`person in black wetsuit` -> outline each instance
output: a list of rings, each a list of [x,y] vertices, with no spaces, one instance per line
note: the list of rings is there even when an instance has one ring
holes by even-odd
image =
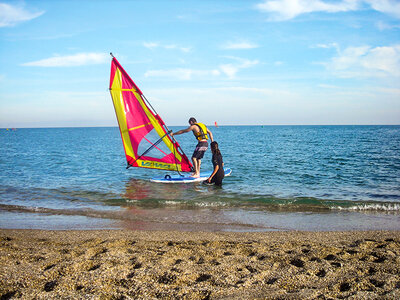
[[[218,142],[214,141],[211,144],[212,157],[212,161],[214,169],[212,173],[205,183],[209,184],[213,183],[218,186],[222,186],[222,181],[224,177],[224,170],[223,165],[224,167],[223,159],[217,143]]]

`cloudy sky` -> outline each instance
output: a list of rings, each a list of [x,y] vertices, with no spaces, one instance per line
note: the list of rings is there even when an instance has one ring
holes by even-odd
[[[118,1],[96,0],[46,1],[0,1],[0,127],[116,126],[116,119],[108,89],[111,58],[109,52],[113,53],[168,125],[186,125],[189,117],[193,116],[209,125],[215,121],[222,125],[266,124],[400,124],[400,0],[317,0],[153,1]]]

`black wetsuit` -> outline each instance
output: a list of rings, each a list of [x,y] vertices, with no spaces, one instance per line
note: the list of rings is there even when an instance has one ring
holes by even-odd
[[[213,177],[211,180],[211,183],[216,183],[214,184],[220,186],[222,185],[222,181],[224,177],[224,172],[222,155],[220,154],[213,154],[212,159],[212,161],[214,169],[218,164],[219,168],[217,172]]]

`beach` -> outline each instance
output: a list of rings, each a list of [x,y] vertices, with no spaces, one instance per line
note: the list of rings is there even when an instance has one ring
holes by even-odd
[[[208,299],[327,299],[331,298],[370,299],[400,299],[400,231],[303,232],[299,231],[287,231],[255,233],[104,230],[60,231],[38,230],[11,230],[1,229],[0,234],[0,299],[22,298],[27,299],[140,299],[163,298]]]

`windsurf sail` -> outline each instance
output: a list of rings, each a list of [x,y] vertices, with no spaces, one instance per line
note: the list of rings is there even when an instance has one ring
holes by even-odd
[[[176,140],[169,135],[171,132],[140,90],[120,64],[115,57],[111,54],[112,58],[111,68],[110,85],[109,87],[117,118],[125,152],[128,168],[132,166],[137,167],[159,169],[182,172],[191,172],[192,165]]]

